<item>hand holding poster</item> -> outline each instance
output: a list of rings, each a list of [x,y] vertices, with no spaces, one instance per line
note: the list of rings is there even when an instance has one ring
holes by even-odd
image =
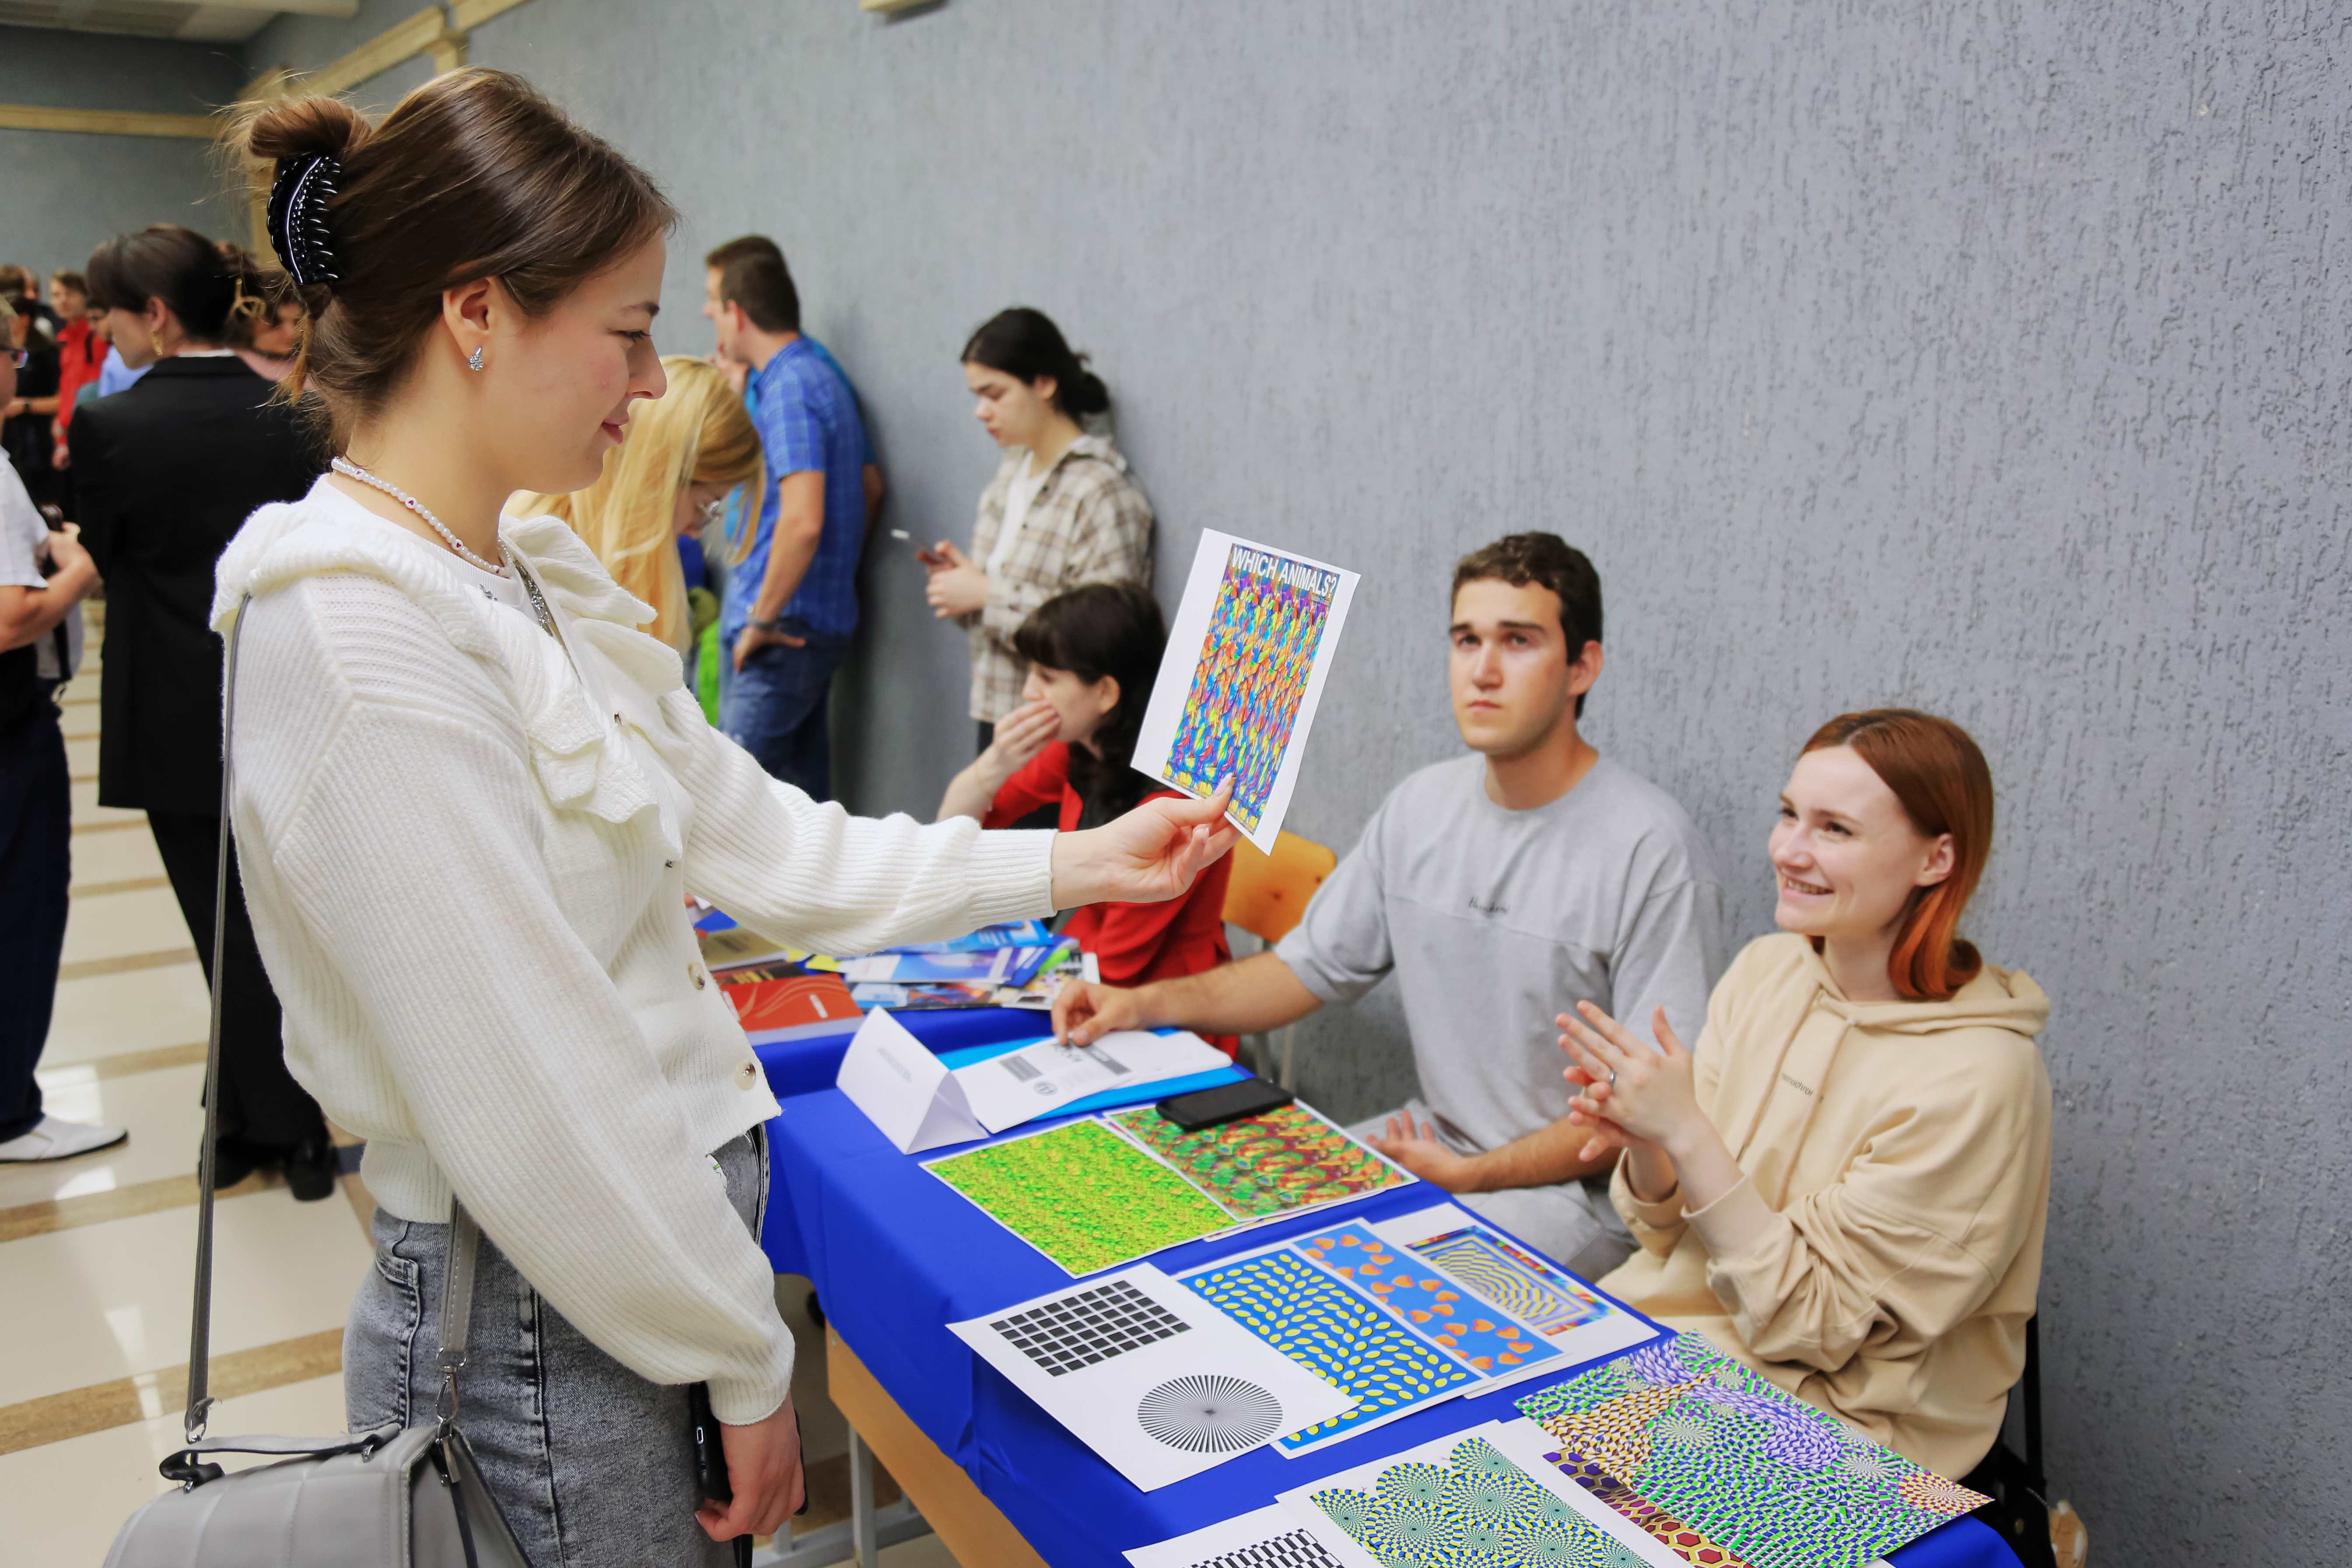
[[[1133,766],[1181,791],[1205,798],[1228,773],[1235,785],[1227,816],[1261,851],[1271,852],[1286,813],[1311,723],[1359,574],[1212,531],[1203,531],[1134,752]]]

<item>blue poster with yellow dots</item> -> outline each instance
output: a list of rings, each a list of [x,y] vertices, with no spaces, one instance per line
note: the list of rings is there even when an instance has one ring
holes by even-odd
[[[1179,790],[1204,798],[1230,777],[1234,790],[1227,816],[1259,849],[1270,852],[1283,819],[1321,688],[1358,576],[1353,572],[1204,530],[1138,741],[1134,765]]]

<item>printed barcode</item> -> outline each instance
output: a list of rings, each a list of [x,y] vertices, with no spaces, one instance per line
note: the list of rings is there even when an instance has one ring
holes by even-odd
[[[1001,1059],[1003,1064],[1018,1080],[1026,1081],[1042,1077],[1040,1071],[1035,1066],[1017,1056],[1008,1056]]]

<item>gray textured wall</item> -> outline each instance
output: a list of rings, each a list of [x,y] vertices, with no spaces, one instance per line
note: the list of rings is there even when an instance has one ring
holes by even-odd
[[[1588,721],[1601,745],[1678,794],[1731,868],[1738,933],[1769,920],[1761,848],[1775,786],[1802,734],[1836,710],[1899,700],[1950,712],[1983,741],[2002,788],[2002,837],[1976,934],[2053,993],[2057,1169],[2044,1299],[2054,1470],[2089,1518],[2103,1563],[2286,1562],[2352,1525],[2336,1441],[2352,1417],[2345,1036],[2352,985],[2352,633],[2346,520],[2352,39],[2326,4],[2007,0],[1412,5],[1402,0],[960,0],[887,24],[831,2],[540,0],[477,34],[475,58],[523,70],[655,169],[687,214],[670,277],[666,347],[699,351],[698,251],[753,226],[786,244],[818,331],[860,381],[891,476],[895,525],[961,538],[994,455],[969,419],[953,355],[971,325],[1014,300],[1052,310],[1112,384],[1126,446],[1162,513],[1164,580],[1212,524],[1355,566],[1366,574],[1290,826],[1344,847],[1394,778],[1455,748],[1441,678],[1444,570],[1462,549],[1520,526],[1555,527],[1591,551],[1609,587],[1611,662]],[[857,804],[925,809],[968,748],[961,641],[928,620],[916,569],[895,555],[869,563],[869,632],[843,736]],[[1310,1092],[1342,1113],[1395,1097],[1409,1079],[1394,1011],[1379,1001],[1313,1026]]]
[[[188,140],[0,130],[0,261],[49,270],[83,268],[94,246],[111,236],[154,222],[179,222],[222,238],[246,239],[231,205],[215,201],[216,184],[208,160],[209,143]],[[232,100],[247,76],[237,52],[215,47],[0,26],[0,102],[51,107],[203,113]]]

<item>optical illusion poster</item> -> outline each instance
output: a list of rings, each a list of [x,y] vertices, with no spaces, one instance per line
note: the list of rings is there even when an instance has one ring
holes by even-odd
[[[1137,743],[1133,765],[1174,788],[1205,798],[1227,774],[1235,782],[1228,816],[1261,851],[1271,852],[1287,806],[1320,694],[1359,574],[1213,531],[1203,531]]]

